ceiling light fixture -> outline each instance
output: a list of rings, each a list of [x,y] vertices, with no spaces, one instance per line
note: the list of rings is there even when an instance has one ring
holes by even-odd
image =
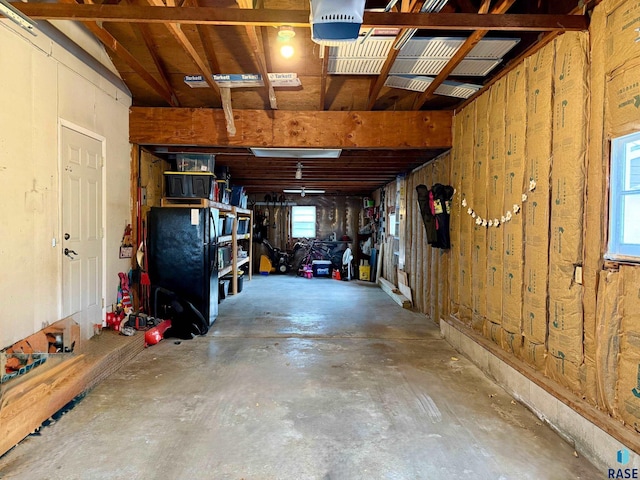
[[[296,194],[301,194],[301,196],[305,196],[307,194],[324,194],[326,190],[316,189],[305,189],[305,187],[300,187],[302,188],[287,189],[283,189],[283,193]]]
[[[35,36],[37,35],[35,31],[36,23],[13,6],[9,2],[5,0],[0,0],[0,13],[6,17],[11,20],[22,28],[30,33]]]
[[[289,158],[296,158],[300,159],[309,158],[340,158],[341,149],[324,149],[320,148],[316,149],[312,148],[269,148],[251,147],[250,150],[256,157]]]
[[[303,167],[302,163],[298,162],[297,165],[297,169],[295,175],[295,179],[299,180],[302,179],[302,167]]]
[[[295,32],[292,26],[280,26],[278,30],[278,42],[282,44],[280,48],[280,52],[283,57],[288,59],[294,55],[295,51],[291,41],[295,36]]]

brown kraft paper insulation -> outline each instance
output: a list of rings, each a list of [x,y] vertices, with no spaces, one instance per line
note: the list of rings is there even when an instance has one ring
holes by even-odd
[[[510,333],[521,335],[522,328],[523,286],[524,258],[523,247],[524,231],[523,218],[521,210],[516,211],[515,205],[523,206],[522,195],[524,191],[524,180],[526,167],[525,152],[525,141],[527,122],[527,84],[525,63],[523,62],[507,75],[507,97],[505,117],[505,139],[506,143],[504,197],[504,210],[511,212],[512,219],[503,225],[504,258],[503,269],[503,296],[502,300],[503,316],[502,325],[505,330]]]
[[[487,179],[489,152],[489,127],[490,123],[488,115],[489,109],[489,95],[484,94],[476,102],[475,154],[473,172],[474,193],[473,198],[473,205],[474,211],[483,218],[487,218]],[[483,322],[487,315],[487,304],[485,287],[487,276],[487,227],[473,223],[474,239],[472,253],[473,316],[472,326],[477,330],[481,331]]]
[[[635,48],[637,35],[636,28],[640,27],[640,0],[620,0],[605,2],[604,6],[606,18],[606,36],[605,49],[606,73],[609,74],[632,59],[638,57],[638,48]]]
[[[607,113],[607,119],[606,128],[611,137],[616,137],[637,131],[638,123],[640,120],[640,58],[636,58],[628,63],[619,67],[610,74],[606,87],[607,95],[606,109]]]
[[[600,271],[603,263],[604,232],[605,228],[606,170],[608,163],[607,154],[604,149],[605,70],[605,64],[607,60],[605,41],[606,20],[604,3],[599,5],[592,13],[590,25],[591,47],[591,83],[590,87],[591,107],[588,142],[587,193],[584,232],[588,232],[588,241],[584,241],[584,267],[583,271],[584,285],[583,307],[584,311],[584,351],[585,355],[583,393],[590,403],[597,404],[597,390],[595,353],[596,345],[595,335],[596,325],[596,296]]]
[[[637,266],[620,266],[622,286],[621,314],[622,318],[622,336],[620,360],[618,370],[617,398],[619,414],[625,422],[633,426],[636,430],[640,431],[640,271]]]
[[[615,402],[615,388],[617,376],[618,358],[620,347],[619,333],[621,322],[620,307],[621,291],[620,273],[603,271],[600,274],[597,310],[596,342],[597,341],[595,362],[596,360],[598,404],[606,408],[610,414],[617,415],[617,406]]]
[[[554,80],[553,163],[551,174],[552,191],[550,265],[549,274],[549,320],[548,349],[555,359],[547,359],[547,371],[559,376],[558,362],[562,363],[563,375],[577,375],[561,382],[576,391],[575,384],[579,367],[583,361],[583,331],[582,286],[573,282],[575,266],[582,264],[583,207],[584,199],[588,92],[587,35],[583,33],[566,33],[556,39],[556,56]]]
[[[525,251],[523,325],[524,336],[534,344],[545,344],[547,337],[548,309],[547,301],[549,250],[550,194],[550,178],[552,147],[553,103],[553,82],[555,59],[555,42],[551,42],[526,61],[528,76],[527,103],[527,134],[526,150],[527,166],[525,185],[533,179],[536,188],[531,191],[526,187],[528,197],[524,205],[525,235],[524,247]],[[539,364],[541,355],[528,355],[527,359],[535,359]],[[538,349],[531,347],[535,353]]]
[[[472,253],[474,237],[473,232],[473,223],[470,217],[461,218],[460,235],[459,278],[460,290],[459,295],[460,301],[459,318],[466,323],[470,325],[472,317],[472,287]],[[463,109],[461,113],[463,134],[462,145],[462,156],[460,160],[462,196],[469,202],[473,201],[474,188],[473,181],[474,150],[475,128],[475,102]]]
[[[489,151],[487,208],[489,217],[499,219],[504,214],[505,152],[505,109],[507,82],[504,77],[492,85],[490,90],[489,117],[491,119],[489,133]],[[502,287],[504,252],[503,245],[503,226],[487,229],[487,279],[486,286],[487,308],[487,318],[492,322],[498,324],[502,322]]]
[[[527,341],[525,338],[523,341],[523,350],[522,355],[524,359],[528,364],[532,366],[537,370],[544,371],[545,364],[545,360],[547,353],[545,344],[538,344]]]

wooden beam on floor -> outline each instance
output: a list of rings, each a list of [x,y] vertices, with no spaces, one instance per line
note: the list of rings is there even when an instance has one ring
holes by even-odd
[[[391,297],[393,301],[404,308],[409,309],[411,308],[411,301],[406,297],[391,283],[384,278],[380,278],[379,283],[382,289],[386,293]]]
[[[0,386],[0,455],[4,454],[24,438],[39,428],[42,423],[79,395],[89,390],[123,365],[133,359],[144,347],[144,332],[137,332],[135,336],[126,337],[110,330],[105,330],[101,335],[95,336],[84,343],[82,354],[52,354],[46,362],[22,376],[10,380]]]

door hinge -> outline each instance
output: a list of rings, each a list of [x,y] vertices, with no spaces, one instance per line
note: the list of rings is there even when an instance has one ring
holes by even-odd
[[[103,309],[105,306],[105,299],[103,298],[101,299],[102,307]]]
[[[101,168],[105,166],[105,157],[103,156],[101,156],[100,166]]]

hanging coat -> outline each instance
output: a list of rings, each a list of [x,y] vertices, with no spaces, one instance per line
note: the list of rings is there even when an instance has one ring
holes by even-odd
[[[427,240],[428,244],[432,245],[437,242],[437,235],[435,222],[435,218],[432,213],[430,206],[429,197],[430,197],[428,187],[422,184],[415,187],[418,197],[417,199],[422,219],[425,227]]]
[[[453,195],[453,187],[437,183],[433,185],[431,193],[433,197],[433,213],[436,219],[436,231],[437,241],[434,246],[439,248],[446,249],[450,249],[450,205]]]

